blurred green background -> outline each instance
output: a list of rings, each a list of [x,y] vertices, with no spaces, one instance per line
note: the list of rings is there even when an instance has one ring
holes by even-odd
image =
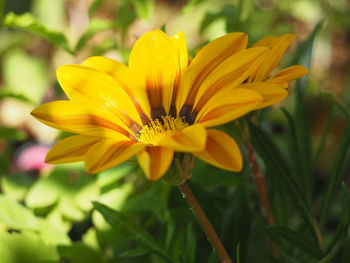
[[[294,178],[301,189],[316,219],[321,217],[325,196],[331,207],[320,225],[326,248],[318,248],[307,230],[303,216],[295,205],[296,201],[288,193],[287,186],[276,177],[264,158],[258,160],[267,175],[268,189],[276,222],[281,228],[268,230],[263,221],[248,163],[239,175],[220,170],[196,160],[195,169],[190,185],[232,258],[237,262],[350,262],[350,239],[348,233],[348,196],[346,190],[350,184],[349,128],[344,132],[349,119],[350,103],[350,2],[346,0],[243,0],[237,1],[175,0],[0,0],[0,263],[53,262],[91,263],[108,262],[219,262],[195,219],[176,188],[159,181],[154,183],[148,182],[135,162],[127,163],[96,175],[87,175],[81,163],[53,167],[43,163],[46,152],[59,139],[68,135],[41,124],[29,114],[36,105],[65,98],[56,80],[55,71],[59,65],[80,63],[89,56],[103,55],[126,63],[133,44],[146,31],[161,27],[169,36],[181,31],[185,32],[188,48],[192,56],[204,44],[228,32],[241,31],[248,33],[250,46],[264,36],[296,33],[297,39],[279,64],[279,69],[294,64],[302,64],[311,70],[311,75],[289,88],[290,96],[278,106],[261,111],[259,125],[282,154]],[[293,142],[293,127],[307,132],[306,143],[295,149]],[[109,222],[91,205],[93,199],[119,212],[104,210],[104,215],[110,213]],[[270,254],[268,242],[271,238],[278,243],[279,255],[275,260]],[[239,141],[234,123],[222,127]],[[305,176],[299,172],[300,160],[305,157],[308,172]],[[280,109],[281,105],[291,115],[292,123]]]

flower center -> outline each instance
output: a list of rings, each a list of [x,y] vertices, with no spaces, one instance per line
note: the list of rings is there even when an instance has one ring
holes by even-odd
[[[188,126],[188,123],[185,122],[183,117],[177,117],[175,118],[171,116],[161,116],[161,120],[157,119],[153,120],[142,128],[142,129],[137,135],[137,139],[141,142],[147,144],[155,145],[159,145],[159,142],[165,137],[171,137],[172,135]]]

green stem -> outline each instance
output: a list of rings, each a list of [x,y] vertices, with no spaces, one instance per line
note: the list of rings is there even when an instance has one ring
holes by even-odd
[[[200,206],[198,202],[192,193],[189,187],[185,181],[184,183],[179,186],[179,189],[191,208],[201,226],[215,251],[218,257],[222,263],[233,263],[217,235],[214,229],[203,211]]]

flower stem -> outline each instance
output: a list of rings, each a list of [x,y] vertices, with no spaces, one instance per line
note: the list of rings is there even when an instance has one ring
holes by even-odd
[[[270,208],[270,205],[268,196],[266,186],[265,178],[260,168],[255,155],[253,148],[249,139],[246,139],[244,142],[245,147],[247,151],[247,154],[248,160],[250,164],[255,185],[256,185],[257,190],[260,203],[260,208],[265,219],[268,225],[272,226],[275,225],[274,217]],[[275,244],[271,244],[271,247],[272,253],[275,257],[278,254],[277,247]]]
[[[179,186],[179,188],[183,196],[186,200],[191,208],[201,226],[205,233],[213,248],[214,248],[217,255],[220,260],[220,262],[229,263],[233,263],[228,255],[228,254],[217,235],[211,224],[201,208],[198,202],[192,193],[189,187],[185,181],[184,183]]]

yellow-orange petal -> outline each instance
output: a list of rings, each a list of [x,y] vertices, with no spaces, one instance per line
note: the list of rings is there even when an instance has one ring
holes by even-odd
[[[131,140],[126,141],[104,140],[94,145],[88,152],[85,157],[85,165],[86,169],[89,173],[94,174],[110,168],[128,160],[133,156],[137,154],[145,148],[145,145]]]
[[[257,70],[255,74],[253,74],[249,81],[264,81],[270,74],[276,66],[287,49],[295,39],[295,34],[285,34],[277,39],[273,44],[265,60]]]
[[[240,149],[235,140],[225,133],[218,130],[210,129],[206,131],[208,132],[208,136],[205,150],[201,152],[194,152],[193,154],[200,159],[213,165],[223,169],[231,171],[238,172],[242,170],[243,163],[241,154]]]
[[[178,110],[185,104],[189,104],[193,105],[197,92],[201,84],[208,75],[221,63],[226,59],[236,53],[246,48],[247,42],[247,35],[239,32],[234,32],[218,38],[212,41],[200,50],[193,60],[188,68],[184,77],[181,82],[181,91],[177,97],[176,106]]]
[[[178,63],[177,64],[177,72],[173,90],[172,98],[171,107],[175,107],[176,105],[176,99],[178,95],[180,82],[188,65],[188,54],[186,41],[185,37],[184,32],[180,32],[170,38],[172,39],[170,39],[173,45]],[[174,115],[176,115],[175,108],[174,108],[169,111]]]
[[[79,135],[74,135],[76,136],[71,136],[60,141],[51,148],[46,157],[45,162],[52,164],[59,164],[83,161],[87,152],[88,152],[91,147],[101,140],[101,138],[89,136]]]
[[[149,147],[142,151],[137,154],[137,158],[140,165],[148,179],[153,180],[157,180],[165,174],[169,168],[173,160],[174,154],[173,150],[165,147],[159,146]]]
[[[105,57],[99,56],[95,56],[87,59],[81,64],[84,66],[91,67],[102,71],[106,73],[112,77],[125,92],[126,92],[133,102],[141,117],[141,119],[143,118],[142,114],[144,113],[149,119],[150,115],[150,107],[149,103],[145,89],[137,89],[134,82],[134,78],[130,71],[128,67],[121,63],[115,60]]]
[[[172,97],[174,83],[178,68],[178,64],[177,55],[170,39],[165,33],[160,30],[153,30],[142,35],[136,42],[131,52],[129,60],[129,67],[137,82],[136,87],[138,89],[145,89],[150,103],[152,117],[160,117],[160,114],[165,115],[160,111],[165,111],[166,115],[169,113]]]
[[[255,48],[251,48],[240,51],[228,58],[215,68],[207,77],[199,88],[196,97],[194,107],[198,112],[210,98],[225,88],[229,88],[231,89],[236,87],[249,77],[248,76],[254,72],[259,64],[265,59],[268,48],[264,47],[259,47]]]
[[[57,77],[61,86],[67,95],[71,100],[95,107],[102,107],[109,110],[121,119],[128,127],[135,123],[142,125],[140,117],[135,107],[130,98],[126,93],[111,76],[99,70],[89,67],[77,65],[65,65],[57,68]]]
[[[269,48],[273,47],[273,46],[276,42],[277,40],[278,42],[278,37],[274,36],[268,36],[264,37],[258,41],[252,46],[255,47],[262,47],[260,46],[271,47]]]
[[[301,65],[293,65],[295,66],[291,66],[280,71],[273,75],[269,81],[277,82],[282,81],[289,82],[304,76],[310,73],[310,71],[303,66]]]
[[[288,95],[288,93],[283,85],[271,82],[254,82],[250,83],[246,83],[240,86],[242,88],[249,89],[257,92],[262,96],[263,100],[255,109],[259,109],[264,108],[279,102],[286,98]]]
[[[212,97],[205,106],[198,114],[195,122],[201,124],[205,127],[217,126],[228,122],[238,118],[247,113],[255,109],[262,101],[262,96],[258,93],[254,91],[247,89],[238,88],[234,89],[231,89],[224,92],[221,92]]]
[[[98,137],[103,137],[115,139],[126,138],[130,135],[123,127],[123,123],[113,114],[109,111],[103,108],[86,109],[81,103],[70,101],[55,101],[36,107],[31,113],[35,118],[49,126],[59,129],[74,133],[83,134]]]
[[[207,135],[206,130],[203,126],[199,124],[194,124],[196,125],[191,125],[176,133],[171,137],[167,137],[160,141],[160,145],[171,149],[176,151],[183,152],[190,152],[201,151],[204,149]]]

